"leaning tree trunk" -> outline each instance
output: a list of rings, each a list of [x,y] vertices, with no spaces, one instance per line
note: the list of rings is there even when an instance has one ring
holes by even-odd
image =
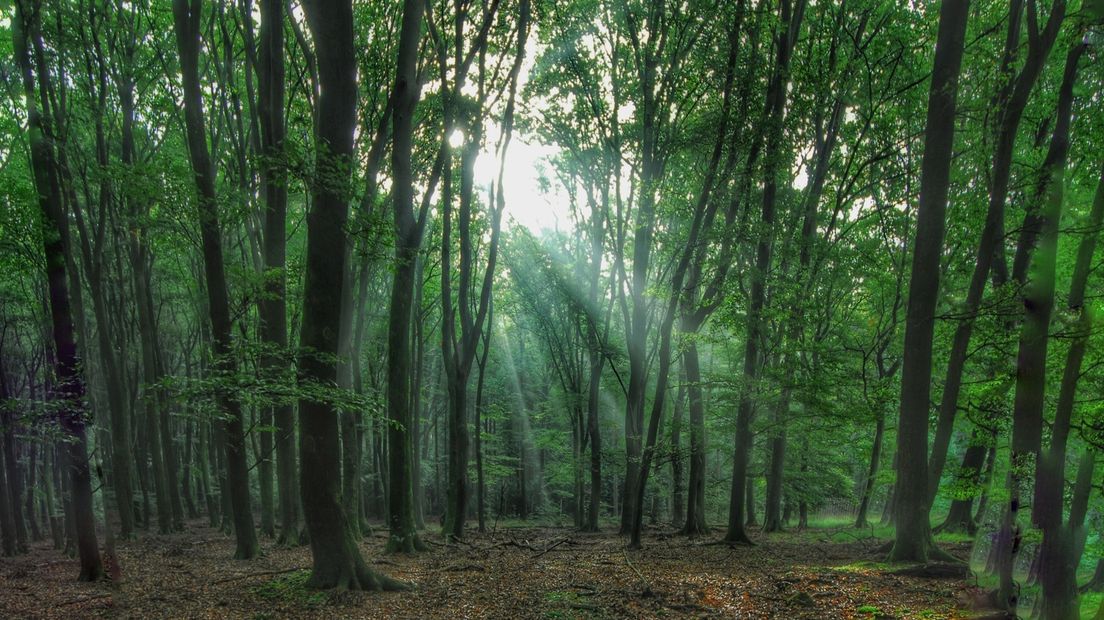
[[[958,400],[974,322],[995,257],[1001,256],[997,270],[1004,270],[1003,253],[996,248],[1003,234],[1005,203],[1008,194],[1015,143],[1021,119],[1031,93],[1057,36],[1065,11],[1064,0],[1055,0],[1043,32],[1037,34],[1035,26],[1031,29],[1028,54],[1023,68],[1014,81],[1005,86],[998,98],[996,116],[1000,120],[990,174],[990,194],[986,218],[978,245],[974,269],[961,312],[965,318],[958,324],[952,342],[929,463],[928,485],[929,505],[934,501],[942,474],[958,408]],[[1018,46],[1021,0],[1011,2],[1013,14],[1009,16],[1008,46]],[[1033,0],[1030,11],[1037,11]],[[1006,47],[1006,59],[1010,53]]]
[[[1088,342],[1093,326],[1092,314],[1085,305],[1086,288],[1099,231],[1104,221],[1104,168],[1102,170],[1092,210],[1079,246],[1068,297],[1067,312],[1078,317],[1073,341],[1068,351],[1052,425],[1050,445],[1042,455],[1035,480],[1034,521],[1043,531],[1040,573],[1043,594],[1042,615],[1043,619],[1058,619],[1076,616],[1079,607],[1076,575],[1080,557],[1079,540],[1084,520],[1084,507],[1091,484],[1094,456],[1089,450],[1083,459],[1073,497],[1068,523],[1063,523],[1063,515],[1066,459],[1077,390]],[[1046,278],[1045,265],[1052,265],[1056,260],[1058,222],[1061,218],[1064,176],[1064,161],[1059,161],[1045,172],[1051,174],[1043,237],[1037,252],[1037,278]],[[1059,97],[1059,119],[1055,129],[1055,138],[1068,131],[1069,116],[1078,61],[1085,50],[1085,44],[1077,44],[1070,49],[1065,67],[1066,75]]]
[[[867,518],[880,463],[885,426],[885,412],[880,410],[877,414],[876,426],[870,460],[864,483],[855,524],[855,528],[865,528],[870,526]]]
[[[202,0],[173,0],[174,22],[181,68],[187,144],[199,201],[199,219],[208,302],[208,308],[215,360],[213,364],[220,379],[231,380],[237,371],[231,339],[232,323],[222,251],[221,234],[215,188],[215,169],[208,152],[202,105],[203,97],[199,79],[199,30],[202,19]],[[235,558],[248,559],[256,557],[259,551],[250,504],[248,470],[241,405],[231,393],[229,386],[220,386],[218,395],[219,405],[226,418],[222,424],[225,437],[228,491],[232,511],[236,546]]]
[[[932,348],[945,224],[945,212],[950,180],[951,155],[954,141],[957,91],[970,0],[945,0],[941,7],[934,64],[929,93],[924,153],[921,168],[920,194],[906,319],[905,342],[902,369],[900,412],[897,445],[897,480],[895,496],[896,537],[888,558],[892,561],[926,561],[933,552],[939,552],[933,541],[928,513],[928,453],[927,445],[932,365]]]
[[[1059,453],[1063,462],[1078,371],[1063,378],[1063,388],[1069,401],[1068,408],[1062,402],[1057,409],[1050,449],[1045,456],[1041,452],[1044,421],[1047,361],[1051,319],[1054,305],[1058,236],[1064,196],[1065,169],[1068,156],[1077,65],[1086,45],[1074,44],[1068,52],[1057,104],[1055,127],[1042,169],[1037,194],[1043,198],[1039,219],[1039,236],[1031,260],[1031,276],[1023,290],[1024,316],[1020,334],[1016,371],[1016,388],[1013,413],[1009,498],[999,538],[1001,554],[998,559],[1000,583],[997,599],[1015,614],[1017,604],[1017,588],[1013,580],[1013,569],[1020,549],[1019,512],[1032,471],[1036,474],[1036,495],[1033,508],[1035,521],[1043,528],[1045,542],[1049,530],[1052,546],[1046,553],[1052,557],[1047,564],[1053,564],[1053,542],[1064,537],[1061,523],[1061,494],[1056,500],[1053,492],[1062,487],[1064,469],[1053,466],[1049,457]],[[1080,309],[1075,278],[1070,303]],[[1079,367],[1077,342],[1069,350],[1076,357],[1066,359]],[[1086,330],[1083,315],[1078,324],[1079,331]],[[1059,485],[1054,489],[1045,489],[1050,484]],[[1055,594],[1052,582],[1051,595]]]

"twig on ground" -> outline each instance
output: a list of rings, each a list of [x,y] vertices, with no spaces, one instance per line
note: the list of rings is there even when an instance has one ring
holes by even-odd
[[[237,575],[214,581],[213,584],[219,584],[254,577],[276,575],[289,573],[302,570],[306,570],[305,567],[295,567],[291,568],[278,570],[263,571]]]
[[[640,570],[631,563],[627,551],[624,547],[622,550],[626,564],[633,570],[640,580],[644,587],[643,592],[642,592],[645,596],[649,596],[653,594],[648,581]]]
[[[60,603],[57,605],[58,607],[71,605],[96,600],[112,597],[112,593],[106,593],[92,596],[78,598]]]
[[[569,538],[564,538],[541,551],[537,553],[533,557],[534,559],[543,555],[554,549],[559,546],[565,543],[574,544],[574,542]]]

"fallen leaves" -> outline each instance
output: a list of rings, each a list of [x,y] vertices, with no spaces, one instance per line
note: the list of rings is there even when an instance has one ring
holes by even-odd
[[[931,580],[892,572],[897,568],[869,561],[869,541],[842,542],[815,541],[786,534],[757,537],[755,547],[704,545],[670,534],[646,537],[643,551],[627,551],[624,540],[611,533],[593,534],[538,528],[499,530],[494,536],[471,533],[465,543],[434,544],[429,552],[412,555],[383,555],[384,537],[370,537],[361,543],[366,560],[391,576],[416,583],[415,591],[402,593],[329,593],[304,590],[311,556],[308,547],[282,548],[266,540],[262,557],[249,562],[233,560],[233,539],[194,521],[184,533],[119,542],[117,552],[126,571],[121,583],[77,584],[75,560],[58,561],[57,552],[42,545],[26,556],[0,563],[0,616],[28,618],[169,617],[210,618],[541,618],[746,618],[943,619],[967,617],[956,604],[967,587],[960,579]]]

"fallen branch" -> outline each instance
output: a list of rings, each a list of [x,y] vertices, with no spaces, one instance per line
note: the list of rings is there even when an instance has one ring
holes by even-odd
[[[644,596],[653,596],[654,594],[650,587],[650,584],[639,569],[632,564],[630,560],[626,549],[622,549],[626,564],[634,571],[640,580],[644,587],[642,594]]]
[[[934,579],[942,579],[946,578],[961,579],[968,577],[969,573],[967,566],[963,563],[939,562],[931,563],[909,567],[893,571],[891,574],[905,576]]]
[[[535,552],[539,551],[526,542],[519,542],[513,539],[490,546],[488,549],[494,549],[504,547],[513,547],[526,549]]]
[[[305,567],[294,567],[286,569],[256,572],[237,575],[212,582],[212,584],[219,584],[254,577],[284,574],[302,570],[306,570]]]
[[[63,602],[57,605],[58,607],[71,605],[96,600],[107,598],[109,598],[113,595],[110,593],[106,593],[104,594],[96,595],[92,596],[84,597]]]
[[[534,559],[543,555],[554,549],[559,546],[565,543],[574,544],[574,542],[569,538],[564,538],[541,551],[533,556]]]
[[[487,570],[484,566],[476,564],[464,564],[462,565],[456,565],[443,568],[442,571],[447,572],[462,572],[473,571],[484,572]]]

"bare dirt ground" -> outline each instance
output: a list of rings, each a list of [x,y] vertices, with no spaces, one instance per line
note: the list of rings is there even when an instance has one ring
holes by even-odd
[[[76,583],[77,563],[40,542],[29,555],[0,559],[0,618],[505,618],[773,618],[938,619],[970,617],[960,602],[969,600],[974,590],[965,580],[916,578],[893,574],[897,568],[878,563],[881,540],[843,534],[838,530],[819,530],[757,537],[757,546],[729,548],[708,539],[692,541],[664,531],[650,531],[642,551],[625,551],[625,541],[612,533],[590,534],[555,528],[498,528],[494,534],[472,533],[467,542],[448,546],[432,542],[430,551],[412,556],[383,555],[384,533],[379,530],[360,545],[367,561],[376,569],[414,584],[413,591],[392,593],[318,592],[304,588],[310,565],[309,548],[278,548],[270,541],[262,541],[263,557],[252,561],[233,561],[233,538],[193,521],[184,532],[166,536],[148,535],[118,544],[122,581],[87,584]],[[961,546],[950,550],[963,556],[968,550]]]

